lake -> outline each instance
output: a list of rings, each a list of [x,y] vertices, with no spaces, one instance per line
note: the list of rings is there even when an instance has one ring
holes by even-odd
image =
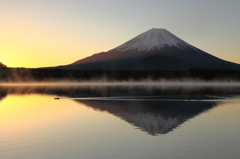
[[[0,84],[0,159],[41,159],[45,158],[54,159],[109,159],[155,159],[159,158],[182,159],[211,159],[215,158],[222,159],[233,159],[240,158],[240,84],[236,84],[222,83],[218,84],[212,83],[158,83],[52,83],[12,84]]]

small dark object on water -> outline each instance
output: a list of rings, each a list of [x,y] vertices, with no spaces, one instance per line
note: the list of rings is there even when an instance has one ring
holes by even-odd
[[[55,97],[54,100],[59,100],[60,98],[59,97]]]

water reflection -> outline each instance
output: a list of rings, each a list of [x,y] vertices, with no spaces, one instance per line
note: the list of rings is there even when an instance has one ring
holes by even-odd
[[[218,99],[222,99],[231,98],[239,94],[239,87],[211,87],[207,86],[203,87],[164,87],[156,85],[148,86],[135,85],[133,86],[129,85],[125,86],[117,85],[83,85],[79,86],[57,85],[53,86],[45,85],[32,85],[30,86],[1,86],[0,93],[0,101],[8,95],[11,94],[23,95],[30,94],[41,94],[52,95],[64,98],[72,98],[78,102],[94,109],[95,110],[107,112],[116,116],[131,124],[135,127],[152,135],[166,134],[178,127],[188,120],[204,112],[209,110],[218,105]]]

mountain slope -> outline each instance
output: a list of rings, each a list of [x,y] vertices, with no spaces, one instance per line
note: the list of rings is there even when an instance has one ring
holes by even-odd
[[[198,67],[192,64],[180,59],[173,57],[164,56],[160,55],[153,55],[142,58],[138,58],[123,59],[104,61],[94,62],[79,64],[63,66],[58,67],[63,69],[78,70],[135,70],[133,71],[140,70],[187,70],[191,68],[195,68]]]
[[[67,69],[100,69],[133,70],[185,70],[198,67],[196,68],[219,70],[240,70],[240,65],[220,59],[201,50],[187,43],[171,33],[165,29],[152,29],[141,34],[121,45],[117,47],[106,52],[102,52],[77,61],[70,65],[60,68]],[[150,57],[155,55],[159,55],[152,58]],[[158,60],[154,59],[157,58]]]

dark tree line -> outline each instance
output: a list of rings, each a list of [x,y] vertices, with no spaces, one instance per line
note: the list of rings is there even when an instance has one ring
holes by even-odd
[[[18,68],[14,68],[0,67],[0,81],[10,81],[14,82],[21,81],[29,82],[27,81],[50,81],[67,80],[86,81],[93,80],[112,81],[141,80],[157,80],[161,79],[168,80],[185,80],[183,79],[204,80],[208,81],[215,80],[222,80],[227,81],[229,80],[240,81],[240,71],[214,70],[210,71],[208,70],[194,69],[186,71],[128,71],[94,70],[86,71],[73,70],[51,69],[38,69]]]

